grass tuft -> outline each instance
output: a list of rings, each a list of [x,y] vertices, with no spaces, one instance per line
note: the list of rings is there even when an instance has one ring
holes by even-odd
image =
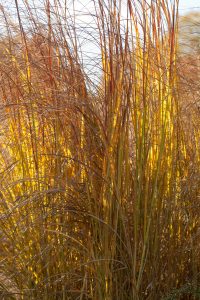
[[[180,56],[178,41],[178,1],[129,1],[113,0],[91,2],[91,13],[87,16],[91,21],[91,28],[80,22],[75,0],[69,8],[66,1],[44,1],[36,8],[36,3],[26,0],[22,3],[15,0],[12,17],[5,5],[0,7],[0,15],[2,35],[0,39],[0,231],[1,238],[0,251],[0,296],[4,299],[73,299],[120,300],[161,299],[166,295],[167,299],[198,299],[198,278],[200,271],[199,215],[200,185],[200,132],[198,107],[190,105],[196,90],[191,88],[197,81],[187,76],[191,69],[199,72],[198,62],[184,67],[190,58],[187,54]],[[93,74],[85,62],[84,44],[93,41],[98,53],[98,61],[92,58]]]

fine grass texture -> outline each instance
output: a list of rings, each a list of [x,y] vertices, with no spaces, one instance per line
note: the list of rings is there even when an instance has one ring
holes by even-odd
[[[0,255],[0,299],[15,299],[120,300],[199,299],[200,245],[200,121],[198,107],[189,105],[192,101],[194,78],[187,84],[187,59],[179,54],[178,39],[178,0],[173,2],[165,0],[154,1],[114,0],[91,2],[92,7],[93,29],[78,28],[74,2],[54,0],[40,3],[24,0],[23,4],[15,0],[11,12],[1,5],[0,21],[2,34],[0,40]],[[88,72],[81,46],[83,42],[83,32],[88,30],[88,39],[94,40],[101,58],[96,64],[95,75]],[[193,77],[198,76],[199,67],[193,63]]]

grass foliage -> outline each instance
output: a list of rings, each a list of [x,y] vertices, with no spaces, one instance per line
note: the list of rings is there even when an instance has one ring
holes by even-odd
[[[76,11],[67,9],[67,1],[45,1],[37,7],[24,0],[23,9],[13,0],[15,16],[1,5],[0,76],[0,228],[0,291],[2,299],[72,299],[117,300],[162,299],[175,289],[180,291],[172,294],[173,299],[199,299],[197,293],[188,287],[186,294],[184,288],[191,281],[199,292],[197,279],[200,271],[200,233],[199,229],[200,211],[200,133],[199,110],[185,104],[192,102],[192,94],[186,99],[185,83],[181,78],[185,70],[178,57],[178,0],[173,2],[165,0],[154,1],[114,0],[92,2],[94,28],[87,36],[94,39],[101,57],[95,68],[98,81],[86,71],[82,49],[82,34],[77,25]],[[123,19],[124,7],[127,21]],[[187,92],[193,84],[189,82]]]

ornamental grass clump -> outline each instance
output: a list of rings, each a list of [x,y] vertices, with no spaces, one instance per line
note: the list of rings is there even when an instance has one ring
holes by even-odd
[[[178,50],[178,1],[140,1],[126,0],[92,1],[89,17],[93,22],[91,32],[83,21],[78,24],[78,13],[75,1],[70,4],[65,1],[44,1],[38,8],[33,1],[19,2],[15,0],[13,9],[14,17],[9,13],[5,6],[1,6],[1,18],[2,36],[0,40],[0,97],[1,101],[0,126],[0,230],[1,234],[0,255],[0,293],[3,299],[75,299],[118,300],[161,299],[171,294],[173,290],[181,290],[191,280],[198,289],[200,244],[199,236],[200,140],[198,109],[186,110],[185,84],[179,75],[182,66]],[[92,41],[98,57],[90,60],[95,70],[90,73],[86,64],[83,39],[88,43]],[[178,293],[178,299],[199,299],[191,288],[187,293]],[[189,124],[187,117],[188,112],[192,118]]]

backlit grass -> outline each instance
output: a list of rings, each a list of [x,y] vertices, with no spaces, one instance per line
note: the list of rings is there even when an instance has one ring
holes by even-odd
[[[165,0],[153,1],[96,1],[92,2],[96,27],[93,32],[101,58],[97,72],[98,82],[87,72],[83,63],[84,55],[81,51],[81,34],[76,25],[76,11],[70,14],[64,1],[45,2],[35,10],[34,5],[24,0],[24,11],[15,0],[16,18],[11,18],[8,11],[1,5],[1,22],[3,33],[0,43],[0,97],[1,101],[0,124],[0,229],[1,236],[0,255],[0,291],[3,299],[73,299],[118,300],[161,299],[177,295],[177,299],[198,299],[200,263],[199,214],[200,166],[199,109],[186,109],[185,84],[180,76],[181,64],[178,54],[178,3]],[[124,7],[127,21],[123,19]],[[191,288],[184,292],[189,283]]]

